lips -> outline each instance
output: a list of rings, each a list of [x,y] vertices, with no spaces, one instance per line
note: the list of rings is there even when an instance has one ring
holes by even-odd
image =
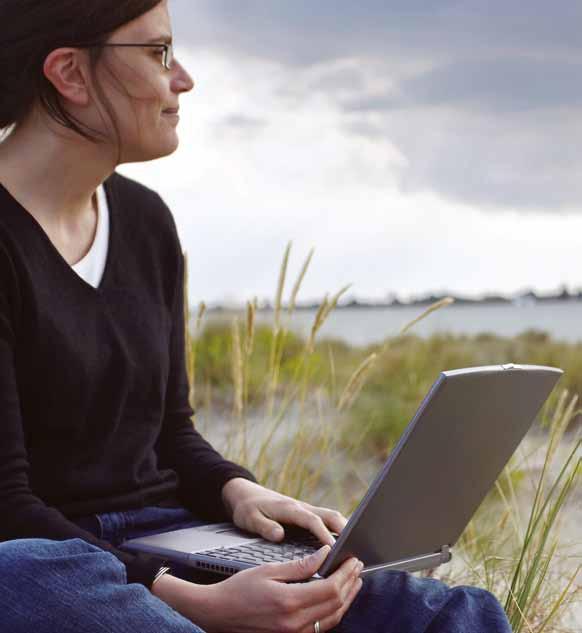
[[[178,114],[179,110],[179,108],[173,108],[171,109],[167,109],[162,112],[165,114]]]

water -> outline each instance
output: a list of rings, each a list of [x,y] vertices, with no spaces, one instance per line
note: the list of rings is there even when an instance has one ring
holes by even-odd
[[[513,337],[527,330],[535,329],[547,332],[554,339],[573,343],[582,341],[582,301],[554,301],[521,306],[509,304],[453,305],[434,312],[424,320],[414,326],[412,332],[423,337],[446,332],[458,335],[474,335],[485,332],[507,337]],[[390,308],[346,308],[332,312],[318,335],[318,339],[331,338],[342,340],[353,346],[366,346],[397,335],[402,327],[422,313],[425,306]],[[315,315],[315,309],[295,312],[291,319],[283,322],[293,331],[305,337],[309,336]],[[273,324],[273,312],[258,312],[257,323]],[[231,320],[232,312],[209,314],[209,320]]]

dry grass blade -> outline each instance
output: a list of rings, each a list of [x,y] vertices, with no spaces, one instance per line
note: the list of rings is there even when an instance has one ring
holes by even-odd
[[[306,347],[306,349],[309,354],[314,351],[315,339],[319,331],[327,319],[332,310],[336,307],[340,298],[348,291],[351,286],[351,284],[343,288],[330,299],[328,294],[326,294],[322,303],[317,311],[308,341]]]
[[[275,306],[274,323],[276,332],[280,331],[280,322],[282,306],[282,301],[286,278],[290,253],[292,245],[290,241],[286,248],[282,264],[280,270],[276,295]]]
[[[335,361],[333,352],[331,344],[328,347],[328,353],[330,372],[330,393],[331,397],[334,397],[336,392],[336,372]]]
[[[338,405],[338,411],[341,411],[345,408],[350,406],[355,400],[361,390],[367,376],[376,362],[378,355],[374,353],[364,360],[351,376],[340,398]]]
[[[202,321],[207,309],[206,305],[204,302],[200,302],[197,315],[196,324],[196,334],[198,335],[200,334]]]
[[[202,320],[206,311],[206,305],[202,301],[199,305],[195,328],[195,336],[193,341],[191,337],[189,325],[189,309],[187,310],[186,331],[186,356],[187,370],[189,381],[189,402],[192,409],[196,410],[196,358],[198,342],[201,333],[202,325]]]
[[[257,304],[257,299],[256,296],[252,302],[247,302],[246,336],[245,341],[245,355],[248,360],[252,352],[254,343],[255,327]]]
[[[542,624],[535,633],[542,633],[557,614],[559,610],[567,604],[567,598],[582,568],[582,566],[579,566],[571,577],[566,585],[554,603],[552,608]]]
[[[352,287],[352,283],[342,288],[339,292],[334,295],[326,308],[322,318],[322,325],[332,311],[336,308],[340,298]]]
[[[506,519],[510,518],[515,534],[518,538],[521,533],[519,518],[519,507],[516,502],[514,494],[511,495],[511,502],[508,498],[500,482],[501,481],[501,477],[495,481],[495,488],[505,508],[505,512],[502,518],[503,525],[499,525],[500,530],[504,528]],[[512,485],[510,468],[506,467],[503,472],[502,475],[505,479],[511,494],[511,489]]]
[[[548,449],[548,461],[551,462],[553,460],[555,453],[563,438],[564,434],[575,414],[576,407],[578,400],[578,396],[574,395],[568,403],[564,411],[558,420],[555,425],[555,432],[551,435],[549,448]],[[567,398],[569,392],[565,389],[564,393]]]
[[[314,249],[311,249],[306,260],[305,261],[299,275],[293,288],[290,300],[288,312],[290,316],[294,312],[296,305],[296,300],[302,284],[314,254]]]
[[[306,347],[308,353],[312,353],[314,348],[315,338],[325,319],[325,315],[328,305],[329,300],[327,294],[326,294],[323,301],[320,306],[316,314],[309,338]]]
[[[267,415],[272,417],[276,393],[278,386],[280,363],[280,356],[286,333],[281,331],[281,323],[282,301],[286,279],[289,259],[292,243],[288,242],[280,269],[277,290],[275,300],[274,321],[269,358],[269,362],[267,398]]]
[[[518,601],[510,587],[509,589],[509,593],[511,597],[512,603],[519,614],[520,619],[519,624],[519,630],[521,630],[521,626],[524,625],[527,627],[529,633],[535,633],[526,617],[521,608]]]
[[[434,312],[440,309],[448,306],[455,302],[452,297],[447,297],[433,304],[426,309],[421,315],[410,322],[404,326],[400,332],[401,336],[405,334],[415,325],[427,317]]]
[[[244,375],[243,363],[239,327],[239,320],[235,317],[232,323],[232,370],[234,389],[234,413],[237,418],[242,418],[243,412],[243,395]]]

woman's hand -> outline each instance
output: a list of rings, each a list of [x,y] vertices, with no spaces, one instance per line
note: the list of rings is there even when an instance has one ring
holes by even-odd
[[[193,622],[209,633],[313,633],[315,621],[319,621],[321,632],[331,631],[340,621],[362,586],[362,580],[358,577],[363,566],[354,558],[347,559],[332,575],[325,579],[302,583],[298,582],[313,577],[330,551],[327,546],[307,558],[284,563],[271,563],[240,572],[226,580],[213,585],[195,585],[166,575],[155,584],[156,594]]]
[[[235,524],[241,529],[258,534],[267,540],[278,542],[284,538],[284,530],[280,523],[295,525],[309,530],[324,544],[333,545],[334,539],[331,532],[340,533],[347,523],[347,519],[337,511],[325,508],[317,507],[281,494],[242,478],[235,478],[226,483],[222,491],[223,501]]]

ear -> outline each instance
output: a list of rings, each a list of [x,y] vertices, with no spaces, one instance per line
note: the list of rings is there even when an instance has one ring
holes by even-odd
[[[79,106],[87,106],[90,102],[89,85],[87,68],[85,62],[85,54],[81,49],[69,48],[60,48],[53,51],[47,56],[43,68],[45,76],[54,86],[61,96]]]

